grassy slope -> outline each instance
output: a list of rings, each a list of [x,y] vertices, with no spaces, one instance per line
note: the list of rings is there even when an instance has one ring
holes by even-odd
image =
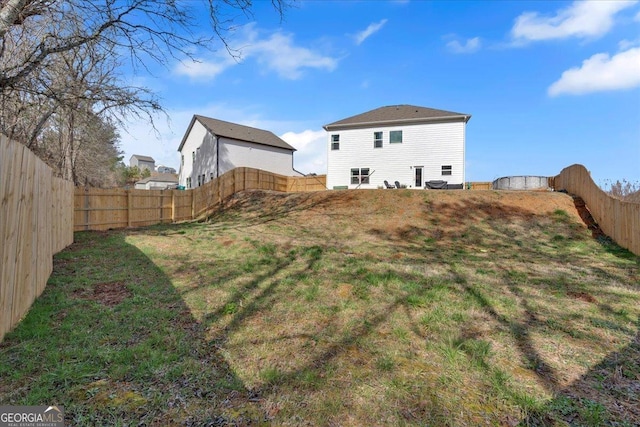
[[[281,195],[252,192],[237,197],[207,223],[104,233],[78,233],[74,245],[56,257],[56,267],[47,289],[21,324],[0,345],[0,403],[5,404],[62,404],[72,424],[214,425],[261,423],[277,425],[517,425],[591,425],[640,423],[640,336],[640,259],[605,240],[595,240],[582,223],[570,197],[561,194],[477,192],[418,192],[408,191],[360,191]]]

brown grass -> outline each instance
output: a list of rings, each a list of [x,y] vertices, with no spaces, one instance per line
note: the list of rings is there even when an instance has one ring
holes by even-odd
[[[237,194],[206,222],[111,233],[109,238],[144,256],[107,267],[120,278],[108,282],[100,272],[98,283],[123,283],[133,295],[111,309],[115,315],[128,300],[146,308],[174,293],[180,298],[164,308],[175,313],[167,326],[183,337],[181,373],[175,380],[166,380],[162,373],[175,371],[175,365],[159,366],[148,373],[141,358],[133,361],[130,369],[144,371],[121,378],[113,374],[102,382],[90,379],[71,382],[71,408],[77,412],[100,413],[108,396],[111,407],[134,410],[128,421],[140,420],[153,425],[217,423],[221,425],[456,425],[633,425],[640,424],[639,367],[640,260],[603,238],[595,239],[582,220],[572,198],[564,194],[531,192],[373,190],[283,194],[256,191]],[[100,247],[103,237],[83,234],[77,251]],[[136,274],[144,266],[143,257],[154,267],[150,278]],[[81,271],[66,259],[62,267],[66,273]],[[177,341],[170,332],[153,345]],[[140,295],[147,287],[164,290]],[[79,252],[76,260],[87,260],[87,252]],[[145,335],[139,332],[134,339],[144,344]],[[74,258],[73,249],[63,258]],[[93,389],[90,400],[82,399]]]

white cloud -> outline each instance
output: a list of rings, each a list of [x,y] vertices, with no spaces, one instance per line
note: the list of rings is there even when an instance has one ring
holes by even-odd
[[[326,140],[326,132],[323,130],[316,131],[312,130],[305,130],[299,133],[293,132],[287,132],[279,137],[297,149],[294,155],[294,165],[295,169],[303,173],[309,173],[326,174],[327,167],[326,163],[327,155],[326,149],[327,145]]]
[[[382,19],[380,22],[371,24],[364,30],[358,33],[354,36],[356,44],[359,45],[365,41],[369,37],[380,30],[387,23],[388,19]]]
[[[194,79],[209,79],[214,78],[230,67],[236,64],[235,60],[229,56],[225,57],[220,57],[215,62],[202,59],[196,61],[186,62],[180,62],[173,71],[179,75],[184,75]]]
[[[640,46],[618,53],[611,57],[605,53],[599,53],[584,61],[581,67],[572,68],[562,73],[562,77],[548,88],[548,95],[553,96],[564,94],[579,95],[594,92],[629,89],[640,86]]]
[[[639,39],[633,40],[629,40],[625,39],[619,42],[618,45],[619,50],[622,51],[630,49],[630,48],[640,46],[640,37]]]
[[[292,34],[285,34],[278,32],[263,40],[256,40],[257,35],[257,31],[251,31],[247,47],[241,49],[243,59],[247,59],[255,56],[259,63],[265,64],[267,68],[274,71],[283,78],[292,79],[297,79],[301,77],[303,69],[308,68],[323,69],[329,71],[333,71],[337,66],[337,59],[323,55],[308,48],[297,46],[294,43]]]
[[[453,40],[448,42],[446,46],[453,52],[462,54],[463,53],[471,53],[475,52],[479,50],[481,45],[480,37],[475,37],[466,40],[465,44],[461,44],[458,40]]]
[[[253,58],[268,69],[275,72],[280,76],[287,79],[299,79],[302,75],[303,69],[323,69],[332,72],[337,66],[338,60],[309,48],[296,45],[292,34],[286,34],[280,31],[276,32],[265,38],[261,38],[261,33],[252,23],[240,28],[236,37],[229,42],[233,47],[239,56],[234,59],[225,49],[210,59],[201,59],[197,62],[181,63],[173,70],[178,74],[187,76],[194,79],[212,79],[234,65],[247,61]]]
[[[638,1],[615,1],[575,1],[571,6],[560,10],[553,16],[542,16],[536,12],[525,12],[518,17],[511,32],[515,39],[523,41],[536,41],[571,37],[588,38],[600,37],[608,32],[613,25],[613,19],[615,14],[624,9],[632,6]]]

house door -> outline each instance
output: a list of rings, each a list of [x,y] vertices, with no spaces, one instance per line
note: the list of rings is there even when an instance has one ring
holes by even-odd
[[[421,166],[416,166],[415,168],[414,166],[415,174],[415,188],[421,188],[423,184],[423,167]]]

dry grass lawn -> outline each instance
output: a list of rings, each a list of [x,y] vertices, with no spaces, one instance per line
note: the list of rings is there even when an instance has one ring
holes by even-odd
[[[640,425],[640,260],[585,225],[582,211],[568,195],[558,193],[470,191],[361,190],[287,194],[253,191],[237,195],[205,222],[108,233],[77,233],[75,245],[59,255],[49,288],[27,318],[0,346],[0,400],[4,403],[46,404],[47,396],[66,407],[70,424],[106,419],[126,425],[329,425],[352,426],[375,425]],[[22,365],[44,333],[57,338],[61,353]],[[61,382],[47,376],[47,359],[72,372],[75,363],[83,372]],[[26,383],[40,385],[45,391],[34,395]]]

